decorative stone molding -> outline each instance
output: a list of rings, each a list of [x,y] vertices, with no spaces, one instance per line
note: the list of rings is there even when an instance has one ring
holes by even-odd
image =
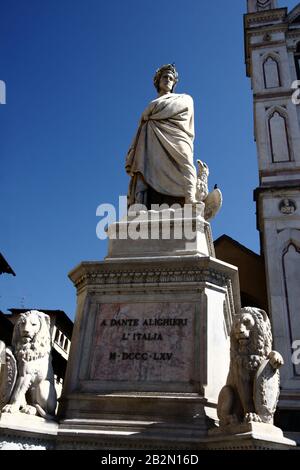
[[[167,269],[156,267],[157,268],[145,269],[141,271],[134,270],[122,271],[104,272],[94,271],[85,273],[74,282],[75,286],[79,289],[85,285],[89,285],[106,286],[130,284],[130,285],[151,284],[181,283],[198,282],[208,282],[217,284],[219,286],[225,286],[230,280],[227,276],[211,269],[192,269],[190,268],[178,270]]]
[[[269,42],[273,41],[272,40],[272,35],[270,33],[266,33],[263,37],[263,41],[268,43]]]
[[[36,434],[33,436],[34,431],[28,426],[27,432],[24,427],[21,432],[17,425],[14,430],[11,423],[10,428],[6,428],[2,425],[0,429],[0,451],[3,450],[53,450],[55,447],[55,435],[50,439],[46,432],[43,434],[41,431],[40,435]]]
[[[294,91],[293,89],[283,90],[282,88],[278,91],[270,91],[270,89],[266,89],[266,90],[260,92],[254,93],[254,100],[257,101],[261,101],[265,102],[266,100],[275,99],[289,99],[293,93]],[[283,110],[284,109],[284,105],[282,105]],[[270,108],[269,106],[268,111]]]
[[[279,207],[279,211],[283,214],[287,215],[291,215],[295,213],[297,209],[297,205],[296,204],[293,200],[286,198],[285,198],[280,202]]]
[[[287,9],[285,8],[281,8],[281,9],[262,11],[257,12],[249,14],[245,16],[245,23],[246,27],[251,27],[256,24],[265,23],[273,23],[280,22],[285,20],[287,16]]]
[[[266,26],[265,30],[270,34],[271,33],[286,33],[288,29],[289,28],[285,25],[280,25],[282,24],[278,25]],[[264,36],[260,28],[256,30],[247,30],[247,33],[249,37],[254,37],[261,36],[263,41]],[[275,44],[285,44],[284,40],[282,40],[274,39],[272,42],[272,46]],[[266,44],[269,48],[270,44],[270,43]]]
[[[0,442],[0,450],[19,450],[17,451],[24,450],[45,450],[47,449],[46,445],[40,445],[27,443],[23,443],[15,440],[7,440],[9,441],[4,441]]]

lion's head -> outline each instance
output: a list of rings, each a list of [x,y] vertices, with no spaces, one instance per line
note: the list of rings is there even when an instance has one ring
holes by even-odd
[[[238,357],[245,357],[249,359],[249,367],[251,360],[253,363],[251,368],[257,368],[260,364],[262,360],[268,357],[272,349],[272,337],[270,321],[265,311],[252,307],[245,307],[235,319],[231,333],[231,355],[232,359],[236,359]]]
[[[36,310],[32,310],[21,314],[16,323],[14,329],[12,341],[12,346],[15,354],[18,359],[22,359],[28,361],[42,357],[50,353],[51,349],[50,322],[49,316],[42,312]]]

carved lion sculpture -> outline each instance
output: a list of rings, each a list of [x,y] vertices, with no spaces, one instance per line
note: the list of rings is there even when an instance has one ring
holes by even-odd
[[[54,378],[52,366],[51,351],[50,320],[49,316],[36,310],[32,310],[22,314],[15,325],[13,333],[12,344],[12,351],[17,367],[17,375],[9,402],[1,411],[8,413],[21,412],[33,415],[38,415],[47,419],[52,419],[56,408],[57,398],[54,383]]]
[[[272,336],[270,322],[265,311],[256,308],[248,307],[243,309],[234,321],[231,333],[231,356],[230,369],[226,385],[220,392],[218,403],[218,415],[220,422],[220,427],[232,424],[258,422],[273,424],[273,419],[279,396],[279,368],[284,363],[281,355],[277,352],[272,350]]]

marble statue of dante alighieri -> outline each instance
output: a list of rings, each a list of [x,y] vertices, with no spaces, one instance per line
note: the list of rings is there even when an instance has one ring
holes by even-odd
[[[126,171],[131,177],[128,196],[128,205],[137,204],[143,204],[149,207],[149,189],[162,195],[180,198],[185,203],[195,203],[197,175],[193,162],[194,122],[194,109],[193,100],[188,94],[178,94],[172,93],[178,81],[178,74],[174,66],[170,64],[157,69],[154,79],[154,84],[158,92],[158,97],[151,102],[143,112],[138,130],[126,158]]]

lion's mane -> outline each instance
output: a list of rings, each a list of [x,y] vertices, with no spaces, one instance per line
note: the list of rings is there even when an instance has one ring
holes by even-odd
[[[35,360],[50,354],[51,350],[50,321],[49,316],[36,310],[32,310],[21,314],[15,326],[12,341],[12,347],[17,360],[21,360],[30,361]],[[38,331],[28,343],[24,343],[20,331],[20,325],[25,322],[28,317],[35,316],[39,322],[39,327]]]
[[[257,370],[262,361],[268,357],[272,349],[272,335],[270,321],[265,311],[256,308],[250,307],[244,307],[241,313],[250,315],[254,321],[254,327],[251,329],[249,341],[244,349],[241,350],[238,339],[237,339],[233,328],[231,332],[231,367],[236,367],[248,370]],[[243,318],[241,317],[234,322],[237,323]]]

